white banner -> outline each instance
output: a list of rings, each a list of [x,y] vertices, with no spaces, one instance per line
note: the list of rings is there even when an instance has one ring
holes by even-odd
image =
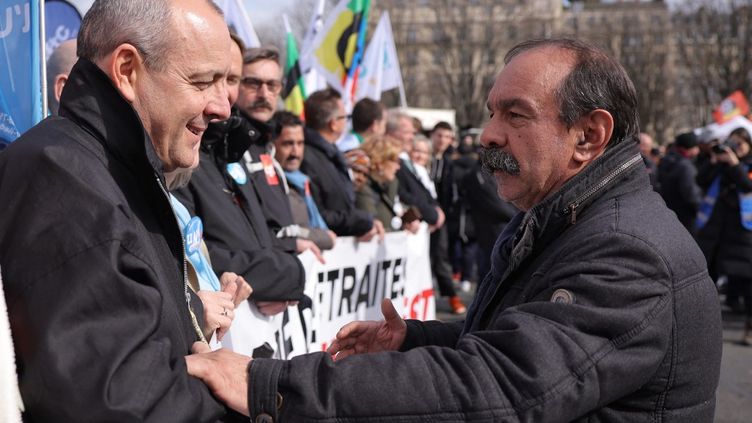
[[[387,234],[383,242],[372,241],[366,243],[358,242],[352,237],[339,237],[334,249],[324,252],[325,264],[318,263],[311,253],[302,254],[300,258],[306,270],[306,282],[305,293],[312,301],[311,307],[289,307],[286,312],[272,317],[262,316],[253,304],[243,304],[236,311],[236,315],[229,333],[222,342],[224,346],[242,354],[252,355],[253,350],[266,342],[273,348],[275,358],[289,358],[309,352],[325,350],[340,328],[353,320],[381,320],[380,303],[383,298],[390,298],[403,317],[413,319],[428,320],[435,319],[435,303],[430,270],[429,247],[429,237],[427,228],[424,224],[417,234],[398,232]]]

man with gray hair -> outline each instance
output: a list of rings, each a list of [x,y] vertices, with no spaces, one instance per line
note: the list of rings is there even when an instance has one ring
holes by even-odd
[[[86,421],[157,422],[176,421],[213,422],[226,413],[201,382],[187,375],[185,358],[193,342],[202,338],[203,310],[201,302],[187,284],[184,242],[167,194],[164,173],[197,166],[200,138],[210,121],[228,118],[230,109],[226,82],[230,67],[230,37],[220,10],[210,0],[97,0],[83,19],[78,38],[79,60],[73,68],[63,90],[58,117],[45,119],[0,154],[0,261],[19,367],[20,389],[26,409],[24,418],[28,421],[82,422]]]

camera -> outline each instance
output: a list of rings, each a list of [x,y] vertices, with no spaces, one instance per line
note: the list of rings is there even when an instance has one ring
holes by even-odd
[[[735,152],[737,145],[733,139],[730,138],[723,141],[718,142],[717,144],[713,145],[711,149],[713,153],[719,154],[723,154],[727,153],[726,147],[731,150]]]

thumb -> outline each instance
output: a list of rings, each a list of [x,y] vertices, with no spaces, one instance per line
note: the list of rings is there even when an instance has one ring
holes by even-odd
[[[391,300],[387,298],[382,300],[381,306],[381,310],[383,315],[386,322],[391,324],[396,321],[401,321],[402,319],[396,310]]]
[[[204,342],[194,342],[193,346],[192,344],[191,352],[194,354],[208,353],[212,351],[211,350],[208,344]]]
[[[319,248],[315,244],[311,244],[310,250],[311,250],[317,259],[321,264],[326,264],[326,262]]]

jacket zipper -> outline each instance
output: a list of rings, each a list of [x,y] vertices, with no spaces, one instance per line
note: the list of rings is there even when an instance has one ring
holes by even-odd
[[[576,224],[577,209],[583,202],[600,190],[631,167],[636,163],[642,160],[641,156],[638,154],[626,162],[621,165],[615,170],[604,178],[597,184],[592,187],[583,194],[568,205],[563,211],[563,215],[571,214],[570,220],[571,224]]]
[[[201,329],[194,312],[193,311],[191,305],[191,300],[188,288],[187,261],[185,251],[185,240],[182,231],[178,231],[181,233],[181,239],[183,263],[182,266],[185,299],[191,319],[193,328],[201,342],[208,343]],[[165,197],[172,208],[169,195],[161,180],[157,174],[155,174],[155,178]],[[176,225],[180,227],[177,217],[173,214]]]

